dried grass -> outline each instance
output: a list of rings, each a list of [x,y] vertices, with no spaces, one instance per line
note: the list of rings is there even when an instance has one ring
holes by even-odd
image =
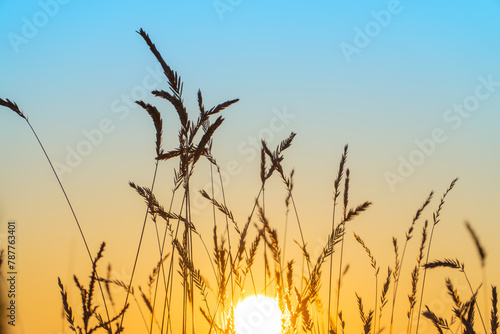
[[[283,333],[338,333],[353,332],[344,319],[347,311],[340,311],[341,282],[347,268],[343,265],[346,224],[368,209],[373,203],[366,201],[349,209],[349,203],[351,173],[347,166],[348,145],[344,148],[333,185],[332,228],[326,242],[317,258],[311,258],[303,232],[294,197],[294,170],[287,174],[283,168],[284,152],[291,147],[296,134],[292,132],[272,151],[264,140],[261,144],[260,175],[261,185],[246,223],[240,228],[226,202],[224,189],[221,200],[214,195],[212,166],[215,166],[221,180],[220,169],[212,153],[213,137],[225,119],[221,115],[212,121],[213,117],[236,103],[238,99],[228,100],[209,109],[205,108],[201,90],[197,94],[199,116],[191,121],[182,98],[183,84],[180,76],[169,67],[147,33],[141,29],[139,33],[161,66],[168,81],[169,91],[157,90],[151,93],[169,102],[174,109],[180,122],[178,147],[166,151],[162,148],[163,122],[160,112],[155,106],[141,101],[135,102],[151,116],[156,131],[155,152],[155,170],[152,186],[148,188],[129,182],[131,186],[146,203],[146,213],[130,281],[126,283],[113,278],[109,266],[105,280],[98,275],[98,262],[103,256],[104,242],[94,259],[87,248],[92,265],[89,284],[85,287],[75,275],[74,280],[80,294],[82,312],[77,319],[62,281],[58,280],[66,321],[73,332],[89,334],[101,330],[111,334],[123,333],[129,295],[133,296],[140,311],[144,308],[149,315],[149,322],[143,317],[148,333],[196,333],[200,317],[210,325],[209,333],[235,334],[234,306],[247,292],[249,274],[254,294],[259,291],[251,269],[258,267],[264,270],[264,291],[276,297],[283,313],[282,324]],[[420,314],[431,321],[438,332],[451,331],[456,318],[463,333],[474,333],[476,311],[480,315],[485,334],[486,330],[477,302],[477,288],[474,292],[465,271],[465,264],[456,259],[428,261],[435,226],[440,222],[445,199],[456,183],[456,178],[444,193],[437,209],[433,214],[431,230],[428,238],[428,220],[423,226],[416,264],[411,273],[407,333],[418,333]],[[383,332],[383,310],[392,297],[391,319],[388,323],[392,334],[397,291],[407,247],[418,221],[434,195],[432,191],[415,214],[407,231],[401,255],[397,239],[392,238],[395,260],[393,269],[387,267],[387,275],[379,292],[378,283],[379,266],[371,251],[358,234],[354,233],[354,238],[363,248],[375,273],[375,299],[373,309],[366,311],[361,296],[356,295],[363,334]],[[470,288],[471,297],[464,302],[448,278],[445,286],[454,304],[450,321],[438,316],[427,307],[421,312],[427,270],[438,268],[459,270],[464,274]],[[214,222],[211,254],[196,227],[191,210],[191,189],[190,180],[197,162],[205,157],[211,165],[212,195],[201,189],[201,195],[213,206]],[[141,304],[134,295],[133,279],[143,237],[144,227],[149,218],[157,226],[159,217],[165,222],[165,234],[162,241],[157,230],[158,256],[157,263],[147,280],[147,291],[138,286]],[[276,173],[284,184],[286,215],[283,243],[279,243],[280,234],[266,215],[265,183]],[[174,183],[170,208],[165,209],[153,193],[159,162],[178,158],[178,168],[174,170]],[[289,207],[294,209],[301,241],[295,241],[302,253],[301,258],[285,259]],[[110,285],[118,286],[127,292],[125,303],[115,317],[109,317],[105,300],[115,305]],[[332,313],[333,256],[340,246],[335,318]],[[496,334],[499,327],[497,290],[493,285],[491,296],[491,333]],[[212,265],[216,285],[211,289],[209,279],[202,274],[197,261],[205,255]],[[471,224],[465,223],[481,259],[481,267],[485,267],[486,252]],[[101,281],[105,284],[107,298],[102,294],[107,320],[99,313],[94,294]],[[29,121],[14,101],[0,99],[0,105],[10,109],[26,120],[41,144]],[[215,214],[218,209],[226,219],[226,235],[220,237]],[[328,279],[328,307],[325,315],[321,298],[321,286]],[[416,327],[413,323],[422,266],[424,270]],[[206,252],[195,256],[193,236],[198,236]],[[174,304],[182,311],[182,320],[173,322],[171,318]],[[239,238],[232,249],[228,220]],[[183,193],[180,207],[173,207],[175,192]],[[181,291],[182,300],[172,301],[174,285]],[[294,278],[298,261],[302,261],[300,282]],[[167,231],[170,237],[172,250],[165,255]],[[324,264],[330,259],[328,278],[323,278]],[[342,194],[342,213],[336,213],[336,207]],[[75,214],[74,216],[86,245],[86,240]],[[259,222],[254,231],[250,227],[255,219]],[[164,307],[158,311],[157,298]],[[163,290],[158,284],[163,278]],[[0,268],[3,263],[0,252]],[[392,295],[390,286],[393,281]]]

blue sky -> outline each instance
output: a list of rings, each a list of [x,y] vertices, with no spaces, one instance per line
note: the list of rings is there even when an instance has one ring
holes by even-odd
[[[141,27],[148,31],[166,58],[185,78],[187,98],[200,88],[216,100],[237,96],[250,105],[261,108],[265,105],[289,103],[301,110],[312,109],[321,117],[336,117],[341,113],[377,114],[393,119],[395,130],[404,126],[404,121],[397,122],[398,115],[425,115],[424,123],[429,122],[446,102],[465,94],[478,75],[498,70],[497,62],[498,48],[495,42],[499,29],[497,17],[500,7],[495,1],[467,2],[444,1],[431,5],[425,2],[398,2],[400,10],[372,41],[347,63],[339,45],[343,42],[353,44],[356,26],[362,29],[374,19],[371,13],[386,9],[390,1],[356,3],[316,1],[311,3],[291,1],[286,4],[242,1],[220,19],[211,1],[194,1],[188,6],[179,2],[125,1],[118,7],[111,3],[89,4],[71,1],[59,5],[59,9],[27,44],[19,44],[17,54],[9,41],[9,32],[22,36],[23,17],[33,23],[33,17],[43,9],[37,2],[25,4],[13,1],[3,1],[0,45],[1,57],[2,91],[12,97],[22,88],[39,102],[57,99],[58,104],[75,95],[99,101],[115,92],[142,74],[145,66],[155,62],[143,42],[134,31]],[[91,110],[86,106],[86,113],[99,113],[98,109]]]

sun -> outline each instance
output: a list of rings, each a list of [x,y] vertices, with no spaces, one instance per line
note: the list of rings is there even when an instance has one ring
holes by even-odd
[[[235,329],[237,334],[277,334],[281,333],[282,321],[281,323],[282,314],[278,303],[275,299],[261,295],[251,296],[238,303],[234,312],[234,319]]]

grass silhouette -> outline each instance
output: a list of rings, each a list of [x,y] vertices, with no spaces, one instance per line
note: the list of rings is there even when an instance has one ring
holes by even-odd
[[[346,322],[341,302],[342,278],[347,269],[343,266],[344,246],[348,224],[372,205],[368,200],[351,207],[349,200],[350,172],[347,166],[348,146],[344,147],[336,177],[333,181],[332,226],[318,258],[312,258],[302,231],[301,218],[298,213],[294,197],[293,179],[294,171],[286,172],[283,166],[284,154],[291,146],[296,135],[292,133],[272,151],[266,141],[261,141],[260,187],[247,220],[243,225],[239,224],[227,204],[220,167],[212,151],[215,133],[224,121],[221,113],[239,100],[234,98],[208,109],[204,107],[201,90],[197,95],[199,113],[195,120],[190,119],[183,100],[183,85],[180,75],[169,67],[146,32],[141,29],[139,33],[160,65],[168,81],[168,90],[154,90],[152,94],[169,102],[175,111],[179,120],[178,146],[167,151],[162,144],[163,122],[160,112],[156,107],[143,101],[135,101],[151,117],[156,132],[155,143],[156,158],[151,187],[145,187],[130,181],[129,186],[146,202],[145,215],[134,258],[130,280],[126,282],[115,279],[109,275],[98,275],[98,262],[102,259],[105,243],[94,258],[87,244],[85,235],[57,173],[53,170],[70,208],[91,261],[92,269],[89,283],[86,288],[75,275],[74,282],[80,292],[82,313],[78,316],[71,305],[64,284],[58,279],[64,312],[69,328],[77,334],[88,334],[99,331],[111,334],[126,333],[125,321],[129,315],[132,298],[143,319],[145,333],[198,333],[206,327],[208,333],[238,333],[234,320],[234,308],[246,294],[265,294],[276,299],[282,312],[282,333],[325,333],[330,334],[352,332],[352,324]],[[475,333],[475,313],[479,314],[483,333],[497,333],[499,325],[496,287],[492,285],[489,329],[477,302],[478,287],[474,290],[465,272],[465,264],[451,259],[429,261],[432,239],[448,194],[455,186],[458,179],[454,179],[444,193],[432,217],[430,232],[428,219],[423,225],[419,250],[410,278],[411,288],[407,316],[407,333],[418,333],[421,315],[432,323],[439,333],[449,332]],[[393,238],[395,260],[393,269],[388,266],[383,284],[379,284],[380,268],[369,247],[358,234],[354,233],[354,238],[365,251],[374,274],[375,299],[367,304],[361,296],[356,294],[360,324],[365,334],[387,331],[392,334],[396,319],[394,315],[395,310],[405,306],[397,305],[397,295],[408,244],[412,238],[417,223],[433,199],[432,191],[417,211],[406,234],[401,254],[397,238]],[[469,284],[471,296],[464,302],[449,279],[445,280],[446,288],[454,304],[450,320],[437,316],[423,301],[427,269],[444,268],[461,271]],[[266,183],[273,175],[283,182],[286,192],[286,221],[283,239],[266,214]],[[157,263],[147,280],[147,289],[134,283],[146,225],[150,221],[154,223],[158,250]],[[174,170],[174,183],[171,200],[167,208],[154,196],[159,163],[176,158],[178,165]],[[193,193],[198,192],[212,205],[213,219],[213,233],[208,240],[199,232],[193,219],[192,201]],[[302,254],[301,258],[286,259],[288,218],[290,207],[296,217],[301,241],[296,243]],[[193,189],[191,179],[201,158],[210,163],[211,189]],[[0,105],[12,110],[27,122],[51,165],[52,164],[36,132],[16,103],[0,98]],[[213,273],[202,272],[199,263],[195,262],[195,241],[200,243]],[[117,300],[111,293],[110,285],[119,286],[125,297],[114,316],[110,315],[109,305],[115,306]],[[467,223],[467,228],[474,240],[484,269],[486,253],[471,225]],[[214,177],[221,181],[221,199],[214,195]],[[390,321],[383,322],[382,315],[390,301]],[[334,252],[339,252],[338,273],[334,278]],[[258,286],[256,274],[263,270],[264,286]],[[294,273],[301,262],[301,281],[294,280]],[[216,222],[216,210],[224,215],[224,225]],[[328,294],[324,297],[319,290],[328,281]],[[97,285],[100,291],[101,301],[95,301],[94,291]],[[181,316],[173,321],[174,303]],[[336,208],[342,198],[342,212],[336,212]],[[105,316],[97,310],[100,304],[104,306]],[[159,223],[165,226],[163,236],[158,228]],[[180,208],[174,205],[176,197],[180,197]],[[237,235],[236,240],[230,237],[230,229]],[[172,299],[180,291],[180,302]],[[328,298],[326,312],[323,305],[324,298]],[[206,277],[213,274],[215,280]]]

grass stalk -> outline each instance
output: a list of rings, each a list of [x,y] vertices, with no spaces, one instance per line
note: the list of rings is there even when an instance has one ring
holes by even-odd
[[[390,330],[390,334],[392,334],[394,321],[394,316],[395,306],[400,276],[407,246],[408,243],[412,236],[414,230],[414,226],[417,221],[426,207],[431,201],[434,194],[432,190],[431,192],[425,201],[422,205],[416,212],[415,216],[413,217],[411,225],[406,233],[406,237],[402,253],[400,260],[396,259],[396,265],[394,273],[393,297],[392,304],[391,313]]]
[[[335,228],[335,211],[337,203],[338,196],[340,195],[340,184],[343,176],[344,170],[344,166],[347,158],[348,146],[349,145],[345,145],[343,153],[341,158],[336,180],[334,182],[334,194],[333,198],[332,219],[331,235],[333,235]],[[333,256],[330,259],[329,272],[328,303],[327,313],[328,325],[328,332],[330,332],[332,326],[330,321],[331,315],[331,305],[332,287],[333,265]],[[335,320],[335,332],[338,332],[337,324],[338,318],[338,302],[337,304]]]
[[[341,240],[339,265],[338,284],[337,292],[336,315],[336,319],[335,323],[337,324],[337,315],[339,312],[341,292],[342,280],[342,271],[344,251],[344,247],[345,233],[343,233]],[[349,178],[349,169],[346,169],[346,174],[344,186],[343,207],[343,222],[347,221],[346,220],[347,214],[348,196],[349,184],[350,179]],[[342,226],[345,232],[345,225]],[[335,329],[338,331],[338,328]]]
[[[435,226],[440,222],[440,214],[443,206],[445,202],[445,199],[449,192],[453,189],[455,185],[459,178],[455,178],[450,184],[450,185],[443,195],[437,210],[433,215],[433,223],[430,234],[428,247],[425,265],[427,265],[429,258]],[[427,269],[424,266],[424,273],[422,283],[420,298],[418,313],[417,318],[417,323],[415,333],[418,334],[418,332],[420,321],[421,310],[423,299],[425,286]]]
[[[136,252],[132,269],[131,277],[128,284],[127,294],[126,295],[124,305],[127,305],[131,287],[132,287],[134,277],[136,269],[144,235],[146,224],[149,212],[149,206],[147,206],[145,215],[144,217],[140,235],[138,244]],[[151,191],[155,190],[154,189],[158,168],[158,161],[155,161],[155,168],[151,187]],[[120,327],[123,327],[124,317],[125,319],[125,312],[121,318],[120,323]]]
[[[94,259],[92,255],[85,236],[83,230],[64,187],[53,165],[51,160],[35,130],[31,124],[28,119],[20,109],[16,103],[11,101],[8,99],[4,100],[0,98],[0,105],[10,109],[13,111],[26,121],[30,129],[34,135],[46,158],[52,170],[54,175],[65,198],[73,217],[78,229],[80,235],[82,239],[91,263],[94,263]],[[108,322],[110,321],[109,311],[99,277],[96,272],[98,285],[99,286],[100,292],[104,305]]]

